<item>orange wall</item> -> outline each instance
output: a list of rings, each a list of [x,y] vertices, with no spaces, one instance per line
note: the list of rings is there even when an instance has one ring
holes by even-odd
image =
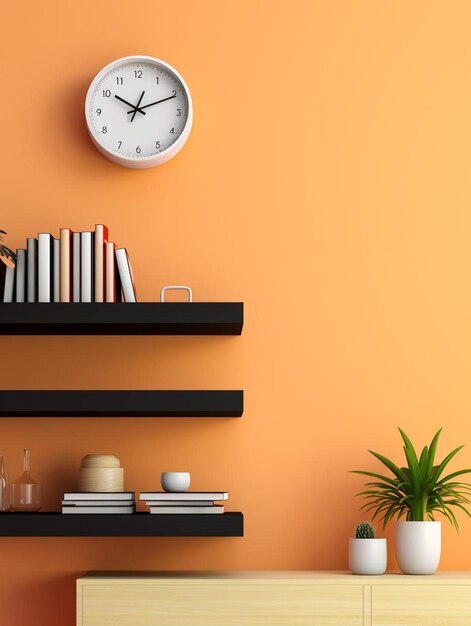
[[[245,300],[246,324],[242,338],[97,337],[93,338],[2,337],[2,388],[245,388],[246,410],[242,420],[0,420],[0,446],[7,456],[11,478],[19,475],[22,447],[31,447],[33,475],[43,482],[47,509],[56,509],[63,491],[74,487],[79,459],[87,453],[108,452],[119,456],[126,470],[126,488],[138,490],[157,486],[161,470],[189,469],[196,487],[229,489],[232,509],[246,512],[245,539],[0,539],[0,626],[73,626],[75,577],[90,569],[346,568],[346,539],[361,516],[354,495],[362,480],[347,474],[347,469],[376,467],[365,450],[371,447],[397,458],[401,449],[395,427],[400,424],[422,445],[440,425],[446,426],[440,452],[466,442],[459,464],[471,466],[471,296],[471,184],[471,89],[470,2],[344,1],[197,0],[3,2],[1,14],[1,224],[14,248],[41,230],[89,229],[97,222],[107,223],[115,240],[129,249],[142,301],[157,299],[162,284],[190,283],[198,300]],[[125,170],[105,160],[89,142],[83,119],[83,99],[93,75],[110,60],[136,52],[165,58],[182,72],[194,96],[195,122],[190,140],[178,157],[160,168],[144,171]],[[471,524],[463,518],[460,537],[445,527],[442,568],[470,568]]]

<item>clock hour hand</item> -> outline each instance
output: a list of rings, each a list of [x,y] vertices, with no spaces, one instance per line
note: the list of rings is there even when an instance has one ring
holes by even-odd
[[[125,104],[132,107],[133,110],[129,112],[132,112],[138,111],[144,115],[146,114],[145,112],[140,109],[142,108],[134,107],[134,105],[117,95],[115,95],[115,98],[119,100]]]
[[[142,113],[146,113],[139,109],[139,106],[145,93],[145,91],[143,91],[134,109],[134,112],[131,118],[131,121],[132,123],[138,110]]]
[[[172,99],[176,97],[176,94],[171,96],[152,103],[146,105],[137,109],[138,110],[141,112],[144,112],[141,110],[155,105],[166,101]],[[132,111],[128,111],[128,114],[130,114],[134,112],[134,110]],[[139,100],[139,102],[138,105],[140,102]]]

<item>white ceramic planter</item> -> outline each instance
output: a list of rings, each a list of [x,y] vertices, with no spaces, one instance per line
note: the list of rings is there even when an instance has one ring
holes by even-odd
[[[441,521],[398,521],[396,524],[396,557],[400,568],[403,573],[420,575],[427,574],[433,574],[438,568],[440,560],[441,550]]]
[[[353,574],[364,575],[378,575],[385,573],[387,565],[387,542],[386,538],[371,538],[367,539],[357,538],[349,538],[349,567]]]

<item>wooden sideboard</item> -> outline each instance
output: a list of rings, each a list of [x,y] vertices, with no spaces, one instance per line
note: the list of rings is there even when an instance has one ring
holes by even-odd
[[[77,626],[375,626],[471,626],[471,572],[441,572],[431,576],[407,576],[399,574],[388,574],[381,576],[355,576],[345,572],[295,571],[241,572],[93,572],[77,579]]]

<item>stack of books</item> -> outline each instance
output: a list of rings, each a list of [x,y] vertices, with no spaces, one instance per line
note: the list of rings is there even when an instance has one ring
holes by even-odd
[[[16,267],[8,267],[0,261],[0,301],[11,302],[136,302],[136,292],[131,268],[126,249],[117,247],[114,243],[109,241],[108,229],[105,225],[97,224],[93,232],[74,232],[68,228],[60,229],[60,236],[56,239],[49,233],[39,233],[38,238],[27,238],[25,249],[16,250]]]
[[[140,494],[140,500],[145,501],[146,505],[150,507],[150,513],[155,514],[220,514],[224,513],[224,506],[215,504],[215,501],[227,501],[230,495],[226,492],[184,492],[180,493],[172,492],[144,492]]]
[[[135,492],[65,492],[62,504],[62,513],[67,514],[130,514],[135,513]]]

